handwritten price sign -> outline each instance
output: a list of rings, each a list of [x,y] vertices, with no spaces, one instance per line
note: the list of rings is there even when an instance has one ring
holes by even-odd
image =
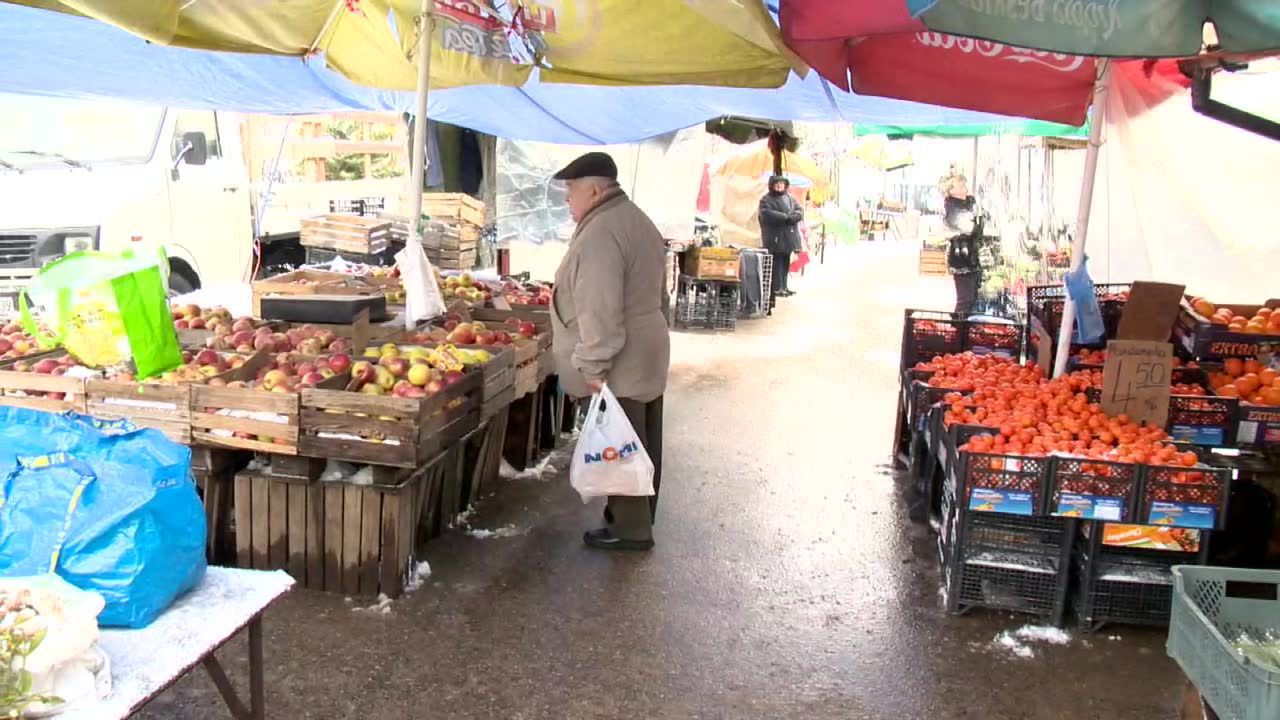
[[[1132,340],[1113,340],[1108,343],[1104,373],[1101,403],[1103,410],[1109,415],[1127,414],[1135,421],[1159,427],[1165,427],[1168,416],[1171,377],[1173,366],[1172,348],[1168,342]]]

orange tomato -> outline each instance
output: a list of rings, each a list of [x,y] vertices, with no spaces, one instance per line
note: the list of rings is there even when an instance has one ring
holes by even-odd
[[[1261,386],[1259,375],[1252,372],[1248,372],[1236,380],[1234,384],[1242,397],[1248,397],[1255,393]]]
[[[1239,398],[1241,394],[1238,388],[1233,384],[1226,384],[1217,389],[1217,393],[1219,396],[1233,398]]]
[[[1274,385],[1277,379],[1280,379],[1280,373],[1273,369],[1269,368],[1263,368],[1258,373],[1259,380],[1262,386],[1267,387]]]
[[[1226,374],[1232,377],[1239,377],[1244,374],[1244,361],[1239,358],[1229,358],[1224,361],[1224,370]]]

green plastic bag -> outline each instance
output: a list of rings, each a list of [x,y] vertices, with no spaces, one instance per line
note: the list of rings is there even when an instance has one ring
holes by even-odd
[[[181,365],[182,357],[167,300],[168,261],[163,251],[147,256],[137,256],[130,250],[117,255],[98,251],[84,251],[70,254],[43,267],[19,298],[24,328],[45,347],[62,346],[81,362],[91,367],[107,367],[132,359],[139,378],[149,377]]]

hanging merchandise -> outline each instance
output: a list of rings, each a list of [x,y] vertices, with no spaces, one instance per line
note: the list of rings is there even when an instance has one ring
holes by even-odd
[[[406,306],[404,315],[405,327],[412,330],[420,320],[445,314],[446,307],[440,292],[435,270],[427,256],[420,242],[412,239],[395,257],[397,266],[400,270],[401,279],[406,295]]]
[[[167,299],[168,260],[162,249],[150,254],[135,255],[131,249],[118,254],[95,251],[75,252],[44,266],[19,298],[23,324],[27,332],[37,338],[43,347],[62,345],[83,364],[93,367],[115,365],[132,358],[139,378],[146,378],[174,368],[183,361]]]
[[[1078,267],[1065,274],[1064,283],[1068,294],[1076,306],[1076,343],[1089,344],[1101,341],[1105,336],[1105,326],[1103,322],[1093,282],[1087,271],[1087,255]]]

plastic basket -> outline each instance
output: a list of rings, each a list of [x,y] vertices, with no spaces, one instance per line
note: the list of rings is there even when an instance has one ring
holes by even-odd
[[[738,314],[739,288],[737,283],[698,279],[682,274],[679,279],[674,318],[674,323],[677,328],[698,328],[716,330],[735,330]]]
[[[1103,543],[1103,524],[1083,523],[1077,544],[1075,561],[1076,575],[1075,609],[1080,628],[1087,632],[1093,632],[1110,623],[1137,625],[1166,626],[1169,621],[1173,590],[1172,566],[1185,564],[1202,565],[1208,553],[1208,534],[1201,534],[1200,551],[1178,551],[1108,546]]]
[[[1137,464],[1066,457],[1055,458],[1051,468],[1049,502],[1046,510],[1050,515],[1116,522],[1125,522],[1134,517],[1139,487],[1140,468]]]
[[[1041,515],[1043,511],[1049,475],[1049,458],[958,451],[955,465],[955,491],[960,506],[975,511],[1027,516]]]
[[[1178,566],[1173,568],[1174,588],[1167,650],[1221,720],[1273,720],[1280,717],[1280,673],[1252,662],[1236,651],[1232,643],[1242,632],[1256,638],[1280,636],[1280,572],[1217,567]]]
[[[1136,516],[1139,523],[1210,530],[1222,529],[1226,521],[1232,474],[1232,469],[1207,467],[1203,465],[1192,468],[1165,466],[1144,466],[1141,494]]]

